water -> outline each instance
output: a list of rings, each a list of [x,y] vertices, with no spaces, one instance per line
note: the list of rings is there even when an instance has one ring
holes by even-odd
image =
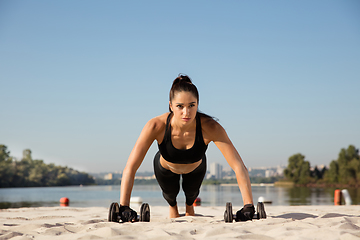
[[[0,208],[28,207],[51,206],[59,206],[59,202],[60,198],[65,197],[70,198],[70,207],[109,207],[111,203],[115,201],[119,202],[120,194],[120,186],[70,186],[66,187],[49,187],[27,188],[4,188],[0,189]],[[273,205],[333,205],[334,193],[335,188],[278,187],[272,186],[252,186],[253,196],[254,202],[257,203],[259,197],[262,196],[266,199],[271,200]],[[226,202],[231,202],[235,205],[242,205],[242,199],[238,186],[202,185],[199,197],[202,199],[201,206],[225,206]],[[144,201],[154,206],[167,206],[167,202],[163,199],[160,187],[157,185],[135,185],[133,189],[132,196],[141,197]],[[360,189],[355,189],[348,188],[353,204],[360,204]],[[185,202],[184,192],[180,191],[178,198],[178,206],[184,206]]]

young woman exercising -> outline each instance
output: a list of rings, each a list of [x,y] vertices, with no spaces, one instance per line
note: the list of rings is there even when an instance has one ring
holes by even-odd
[[[135,175],[153,141],[157,139],[159,150],[154,159],[154,170],[156,178],[163,192],[163,196],[170,206],[169,217],[174,218],[180,216],[178,210],[176,198],[180,189],[180,176],[183,178],[182,186],[186,199],[186,216],[195,216],[193,204],[199,193],[201,184],[207,170],[205,153],[209,144],[212,140],[222,153],[229,164],[236,174],[237,181],[242,195],[244,206],[239,212],[243,220],[251,220],[254,214],[254,209],[250,181],[247,170],[239,154],[233,145],[222,126],[215,120],[211,117],[198,111],[199,97],[198,91],[196,87],[188,76],[180,75],[173,82],[170,92],[169,103],[169,112],[154,118],[147,122],[142,131],[129,157],[122,176],[120,203],[120,215],[123,221],[135,221],[137,213],[129,208],[131,192],[133,187]]]

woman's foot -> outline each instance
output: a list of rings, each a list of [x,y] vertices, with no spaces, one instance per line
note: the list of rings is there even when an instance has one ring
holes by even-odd
[[[185,216],[195,216],[194,207],[193,205],[189,206],[186,204],[185,203],[186,207],[186,212]]]
[[[175,218],[180,217],[178,210],[178,208],[176,204],[175,206],[171,207],[173,206],[169,206],[169,217],[171,218]]]

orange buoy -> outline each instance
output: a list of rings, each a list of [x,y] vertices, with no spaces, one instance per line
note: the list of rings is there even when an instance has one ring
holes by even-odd
[[[60,206],[64,206],[62,207],[66,206],[69,206],[69,199],[65,197],[64,197],[60,199]]]
[[[341,205],[341,202],[342,194],[341,190],[337,189],[336,189],[334,193],[334,205]]]
[[[201,200],[198,196],[198,198],[196,198],[193,205],[196,206],[200,206],[201,204]]]

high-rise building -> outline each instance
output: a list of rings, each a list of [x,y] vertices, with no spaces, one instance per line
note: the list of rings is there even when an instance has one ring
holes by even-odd
[[[210,177],[212,177],[216,179],[221,179],[222,177],[222,167],[223,169],[222,165],[221,165],[217,163],[211,163],[210,166]]]

